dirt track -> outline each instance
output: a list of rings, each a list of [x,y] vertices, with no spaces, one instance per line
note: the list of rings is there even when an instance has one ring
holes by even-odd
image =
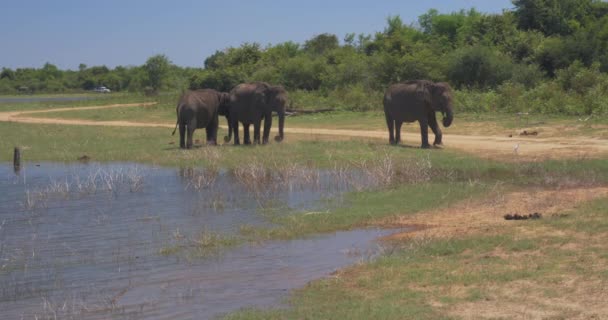
[[[520,158],[555,158],[595,156],[608,154],[608,140],[604,139],[584,138],[556,138],[512,137],[469,135],[457,135],[446,133],[444,137],[445,147],[457,149],[489,157],[505,160],[512,160]],[[143,123],[127,121],[98,121],[78,119],[39,118],[27,116],[36,113],[48,113],[72,110],[86,110],[141,106],[148,106],[155,103],[137,103],[133,104],[120,104],[101,106],[61,108],[42,110],[0,112],[0,122],[14,122],[36,124],[54,124],[131,127],[154,127],[173,128],[175,123]],[[304,137],[337,136],[370,139],[387,139],[387,133],[383,131],[353,130],[322,129],[316,128],[292,128],[285,128],[285,134],[298,134]],[[406,145],[413,146],[419,146],[419,133],[401,133]]]

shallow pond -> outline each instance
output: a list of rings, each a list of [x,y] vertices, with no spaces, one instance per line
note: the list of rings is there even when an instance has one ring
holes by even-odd
[[[342,203],[341,195],[348,191],[373,184],[362,175],[297,168],[276,174],[258,171],[254,168],[233,171],[192,169],[168,169],[125,163],[103,164],[26,164],[17,175],[11,166],[0,164],[0,310],[3,319],[55,319],[206,319],[247,306],[279,306],[290,290],[329,274],[337,269],[378,254],[382,247],[373,239],[392,232],[388,230],[357,230],[291,241],[270,241],[255,245],[247,244],[223,248],[206,255],[162,252],[168,248],[188,247],[201,233],[235,237],[243,226],[270,226],[273,216],[298,211],[324,212],[330,206]]]

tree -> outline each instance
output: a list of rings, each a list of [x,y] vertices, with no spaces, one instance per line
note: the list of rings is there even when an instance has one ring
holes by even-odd
[[[548,36],[553,35],[568,35],[578,30],[589,18],[593,17],[594,9],[599,9],[603,7],[593,4],[597,1],[589,0],[512,0],[515,7],[515,14],[518,19],[519,28],[526,30],[539,30]]]
[[[62,73],[56,66],[48,62],[47,62],[40,71],[40,75],[39,77],[41,81],[44,81],[57,79],[61,77]]]
[[[15,73],[9,68],[2,68],[2,72],[0,74],[0,79],[4,79],[6,78],[11,81],[15,79]]]
[[[304,50],[312,54],[317,55],[322,55],[327,52],[339,47],[339,41],[336,35],[327,33],[326,33],[315,36],[311,39],[306,41],[304,45]]]
[[[452,54],[447,72],[450,82],[458,88],[466,87],[471,88],[482,88],[495,87],[511,77],[514,65],[508,57],[488,47],[480,46],[464,47],[457,50]]]
[[[156,93],[160,89],[166,80],[168,75],[169,69],[171,63],[167,57],[167,56],[161,54],[150,57],[143,66],[148,78],[148,83]]]
[[[204,68],[207,69],[218,69],[220,66],[220,61],[221,61],[223,57],[225,57],[226,53],[218,50],[213,54],[205,59],[204,64]]]

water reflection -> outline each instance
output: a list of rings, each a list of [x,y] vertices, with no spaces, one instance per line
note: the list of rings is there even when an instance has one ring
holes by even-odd
[[[257,168],[246,168],[239,172],[216,169],[169,169],[124,163],[102,164],[58,164],[42,163],[39,167],[25,164],[17,176],[9,165],[0,165],[0,309],[4,318],[153,319],[200,319],[246,306],[276,305],[289,289],[302,286],[308,281],[327,275],[336,269],[376,254],[380,249],[373,239],[388,232],[379,230],[356,231],[287,242],[270,242],[255,246],[246,245],[224,250],[221,255],[205,258],[189,258],[182,255],[159,254],[179,237],[193,237],[204,230],[226,235],[237,235],[241,226],[258,226],[271,224],[259,210],[272,205],[280,215],[295,210],[325,210],[327,195],[338,196],[349,189],[349,182],[337,178],[335,173],[301,168],[272,172]]]

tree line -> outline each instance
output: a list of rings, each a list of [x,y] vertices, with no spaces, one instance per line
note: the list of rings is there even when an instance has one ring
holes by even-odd
[[[88,67],[82,64],[77,71],[63,71],[48,63],[40,69],[3,69],[0,75],[0,93],[13,93],[23,89],[39,92],[58,92],[89,89],[102,84],[115,91],[124,91],[210,88],[225,91],[244,81],[264,81],[283,85],[292,93],[293,103],[304,106],[321,104],[355,110],[375,109],[379,107],[378,98],[389,84],[408,79],[426,79],[449,82],[456,90],[457,99],[464,110],[475,111],[501,110],[512,111],[555,112],[574,114],[608,113],[608,3],[596,0],[513,0],[513,10],[506,10],[499,14],[485,14],[472,9],[449,13],[441,13],[433,9],[420,16],[415,24],[405,24],[398,15],[388,17],[384,30],[369,34],[347,34],[341,40],[334,34],[319,34],[303,43],[287,42],[265,46],[255,43],[248,43],[218,51],[205,59],[202,68],[184,68],[172,65],[166,56],[153,56],[142,66],[109,69],[103,66]]]

